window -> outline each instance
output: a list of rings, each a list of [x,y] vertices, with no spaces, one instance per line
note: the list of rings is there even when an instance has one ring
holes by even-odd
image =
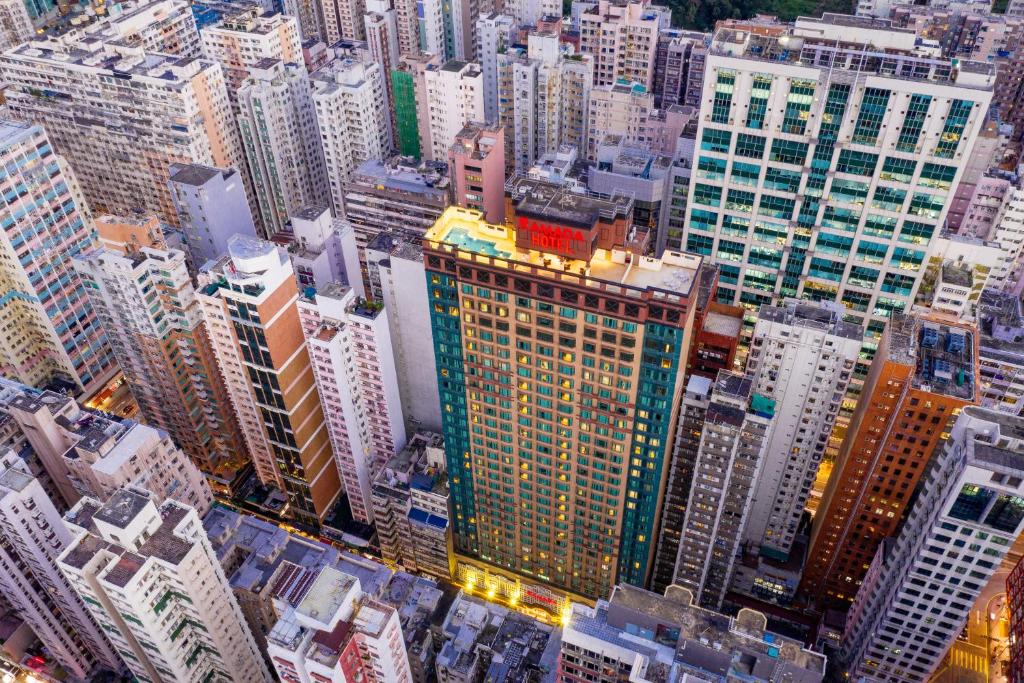
[[[836,168],[837,172],[866,176],[872,176],[877,165],[878,155],[849,149],[844,149],[840,153]]]
[[[718,73],[714,96],[712,106],[711,121],[715,123],[729,123],[729,114],[731,106],[736,74],[735,70],[721,69]]]
[[[757,186],[760,175],[760,165],[735,161],[732,163],[732,170],[730,179],[734,184],[738,184],[752,186]]]
[[[881,180],[905,183],[910,183],[913,177],[916,167],[916,161],[911,159],[904,159],[896,157],[887,157],[884,162],[882,171],[879,176]]]
[[[974,106],[973,102],[965,100],[955,99],[951,104],[945,120],[945,124],[934,152],[935,156],[945,158],[953,158],[956,152],[971,112]]]
[[[732,133],[729,131],[724,131],[711,128],[706,128],[702,134],[701,150],[728,154],[731,143]]]
[[[791,79],[790,88],[787,100],[782,128],[782,132],[787,133],[801,135],[805,133],[811,105],[813,101],[815,82],[810,80],[800,79]]]
[[[864,94],[854,131],[852,141],[858,144],[875,144],[879,132],[884,119],[890,96],[890,90],[875,88],[866,88]]]
[[[746,124],[747,128],[753,128],[758,129],[763,128],[772,81],[772,76],[765,74],[754,74],[752,81],[748,113]]]
[[[765,138],[760,136],[742,133],[739,133],[737,139],[735,153],[738,156],[759,159],[763,157],[765,146]]]
[[[931,96],[920,94],[914,94],[911,99],[907,112],[902,124],[896,146],[899,151],[912,153],[916,151],[916,147],[932,100]]]
[[[784,163],[799,165],[804,165],[807,156],[808,144],[799,142],[777,139],[773,141],[769,158],[773,161]]]

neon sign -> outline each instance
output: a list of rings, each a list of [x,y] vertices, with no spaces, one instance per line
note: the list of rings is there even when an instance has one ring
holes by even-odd
[[[586,240],[581,230],[531,220],[521,215],[518,219],[518,232],[524,235],[525,239],[516,240],[523,246],[542,251],[553,252],[569,255],[574,255],[580,250]]]

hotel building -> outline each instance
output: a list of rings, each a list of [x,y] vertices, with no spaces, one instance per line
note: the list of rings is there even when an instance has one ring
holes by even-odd
[[[491,587],[507,596],[549,606],[564,604],[546,588],[597,598],[621,581],[643,586],[650,573],[694,313],[693,298],[702,262],[699,257],[670,251],[657,260],[627,252],[628,208],[614,202],[562,192],[558,186],[521,180],[508,198],[507,225],[488,225],[477,210],[450,207],[423,239],[438,377],[459,580],[476,581],[480,564]]]
[[[0,205],[0,350],[0,375],[39,388],[59,379],[91,394],[116,372],[116,363],[85,289],[73,268],[72,258],[99,245],[97,235],[89,223],[89,214],[74,174],[62,158],[56,155],[45,131],[39,126],[10,121],[0,121],[0,187],[4,197]]]
[[[211,342],[235,413],[261,483],[277,487],[287,495],[289,515],[315,527],[331,510],[341,487],[296,303],[299,295],[294,271],[286,254],[272,243],[239,235],[229,241],[229,254],[200,273],[200,299]]]
[[[813,604],[847,604],[853,599],[882,539],[894,534],[903,520],[911,497],[932,459],[949,437],[949,429],[962,407],[979,402],[978,334],[974,328],[934,321],[916,316],[896,315],[889,324],[870,371],[813,524],[810,547],[799,591]]]

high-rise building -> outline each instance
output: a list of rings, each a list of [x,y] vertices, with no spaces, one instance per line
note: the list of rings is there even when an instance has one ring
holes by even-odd
[[[424,75],[426,102],[429,113],[430,146],[421,148],[425,158],[440,161],[447,161],[449,151],[459,133],[467,123],[484,121],[486,116],[483,95],[484,91],[482,73],[476,64],[453,60],[439,68],[428,66]]]
[[[197,683],[215,678],[239,682],[272,681],[205,532],[200,517],[193,508],[169,500],[159,506],[148,491],[126,488],[114,493],[105,504],[86,497],[67,513],[64,520],[74,537],[60,555],[59,566],[122,656],[134,676],[152,681]]]
[[[978,337],[973,328],[900,313],[890,321],[872,366],[812,527],[811,543],[800,587],[808,599],[819,604],[848,603],[853,599],[883,537],[893,534],[902,521],[910,499],[936,451],[941,448],[956,415],[964,406],[979,402]]]
[[[420,163],[401,157],[391,157],[385,161],[369,160],[362,163],[355,169],[345,190],[344,205],[346,219],[354,229],[360,264],[364,270],[363,280],[367,287],[366,291],[370,298],[379,299],[379,293],[371,289],[366,268],[368,263],[365,252],[368,244],[383,232],[393,232],[410,240],[420,240],[451,202],[449,171],[443,163],[429,161]]]
[[[506,129],[506,164],[524,174],[543,156],[556,153],[563,145],[578,147],[586,144],[588,132],[588,111],[593,73],[593,58],[587,55],[576,55],[570,45],[561,43],[558,33],[529,33],[526,49],[513,46],[497,56],[497,104],[498,120]]]
[[[664,204],[671,200],[670,187],[672,161],[671,157],[657,153],[644,145],[628,144],[621,135],[611,135],[598,142],[595,155],[597,165],[587,170],[587,188],[596,194],[610,196],[619,193],[633,195],[633,224],[638,230],[652,237],[657,233]]]
[[[329,566],[309,571],[305,581],[277,599],[282,604],[282,615],[267,636],[269,654],[280,678],[298,683],[319,683],[323,681],[361,681],[411,683],[412,678],[398,613],[394,607],[380,602],[364,592],[360,579]]]
[[[96,217],[93,222],[99,238],[99,246],[108,251],[124,254],[140,251],[144,247],[159,249],[166,249],[168,227],[160,223],[156,216],[138,213],[127,217],[105,215]]]
[[[484,93],[485,120],[492,123],[498,121],[498,55],[508,49],[515,41],[517,28],[522,22],[517,23],[510,15],[493,12],[479,17],[476,26],[477,44],[474,58],[480,66],[483,81]]]
[[[625,680],[647,683],[667,681],[715,680],[736,676],[752,683],[766,683],[779,680],[798,680],[807,683],[820,683],[825,675],[826,656],[807,649],[802,642],[768,630],[766,615],[744,608],[733,618],[698,606],[689,590],[673,585],[664,596],[621,583],[613,588],[608,598],[599,600],[595,608],[574,603],[563,628],[556,682],[573,683],[584,680],[600,683],[616,683]]]
[[[92,392],[116,372],[116,364],[81,280],[74,273],[72,258],[98,245],[97,235],[89,223],[89,214],[74,174],[62,158],[56,155],[46,133],[39,126],[0,120],[0,185],[6,194],[0,208],[3,239],[0,243],[0,330],[0,375],[39,388],[56,380],[67,382],[80,391]]]
[[[341,40],[360,41],[366,39],[365,28],[363,18],[366,12],[366,0],[319,0],[319,7],[323,20],[323,38],[330,46]]]
[[[442,435],[429,432],[416,432],[401,451],[388,460],[375,477],[372,488],[374,519],[383,559],[400,565],[410,572],[426,573],[448,581],[451,577],[450,560],[452,549],[452,536],[448,516],[448,488]]]
[[[775,402],[773,423],[765,437],[766,447],[756,494],[743,538],[753,551],[765,557],[784,561],[788,558],[820,465],[830,443],[830,436],[858,356],[863,332],[859,326],[842,321],[843,312],[824,304],[804,303],[790,300],[779,306],[762,306],[757,315],[746,363],[746,372],[753,380],[755,393]]]
[[[691,471],[692,484],[680,533],[674,583],[691,590],[697,604],[714,609],[720,608],[731,583],[741,549],[744,530],[749,520],[766,451],[766,438],[771,431],[776,406],[770,399],[757,393],[751,377],[724,371],[719,373],[709,393],[688,391],[684,399],[705,415],[699,439],[693,434],[686,439],[698,447],[695,451],[676,450],[676,457],[691,459],[693,465],[675,465]]]
[[[449,169],[455,204],[481,211],[486,221],[498,224],[504,223],[505,146],[503,126],[471,123],[458,134],[449,153],[450,162]]]
[[[587,131],[585,146],[581,150],[589,161],[596,162],[599,147],[609,136],[618,135],[626,144],[643,145],[646,134],[648,121],[653,111],[653,96],[644,86],[637,82],[617,81],[611,85],[596,86],[591,90],[587,112]]]
[[[105,499],[114,491],[125,485],[145,486],[160,502],[170,497],[205,513],[213,503],[210,487],[190,460],[171,440],[167,433],[127,419],[123,420],[95,412],[66,395],[48,391],[41,391],[1,379],[0,412],[14,425],[33,456],[46,472],[55,505],[62,509],[74,504],[83,496]]]
[[[197,267],[221,257],[227,250],[228,239],[237,233],[256,237],[256,228],[246,196],[244,184],[238,170],[217,168],[196,164],[171,164],[169,185],[179,225],[184,237],[185,245]]]
[[[276,486],[288,496],[288,515],[314,526],[330,512],[341,488],[321,404],[317,392],[296,303],[299,295],[294,272],[287,256],[272,243],[239,235],[229,241],[229,254],[200,273],[200,299],[212,346],[258,477],[264,484]]]
[[[183,251],[145,248],[122,255],[100,248],[79,256],[74,263],[105,330],[115,356],[146,423],[168,432],[173,440],[219,488],[226,487],[249,459],[208,338],[207,331]]]
[[[594,56],[594,86],[613,85],[620,81],[639,83],[648,90],[653,89],[659,31],[670,24],[670,10],[649,4],[649,0],[630,0],[626,2],[615,2],[611,0],[597,0],[580,13],[580,52]]]
[[[27,9],[26,4],[23,0],[4,0],[0,5],[0,49],[5,51],[31,39],[34,35],[33,25]]]
[[[237,91],[239,112],[238,123],[252,181],[254,193],[264,229],[272,235],[281,231],[288,219],[306,205],[324,203],[329,197],[325,164],[309,78],[303,63],[287,63],[266,58],[249,67],[249,74]]]
[[[405,445],[406,434],[388,322],[388,314],[381,303],[362,299],[350,288],[332,283],[306,293],[298,304],[312,367],[332,444],[334,456],[353,516],[359,522],[370,524],[374,519],[370,488],[374,478],[388,460]]]
[[[659,109],[686,103],[689,84],[695,81],[699,87],[703,74],[696,73],[700,63],[692,58],[695,52],[699,53],[709,35],[705,33],[662,27],[658,34],[653,88],[654,103]]]
[[[936,455],[897,536],[881,545],[848,614],[841,655],[851,679],[904,683],[925,683],[939,667],[945,653],[961,634],[976,601],[1024,528],[1024,419],[969,406],[960,413],[941,452]],[[979,605],[988,620],[990,605]]]
[[[543,18],[555,16],[559,17],[563,16],[563,7],[555,0],[509,0],[504,3],[502,11],[511,17],[516,25],[523,26],[536,26]]]
[[[1019,295],[985,289],[979,297],[977,318],[979,337],[980,404],[986,408],[1014,415],[1024,414],[1024,342],[1020,332],[1024,327],[1024,313]]]
[[[509,200],[505,226],[486,224],[479,212],[451,206],[424,238],[424,253],[451,494],[455,543],[460,567],[478,562],[507,577],[499,589],[510,594],[518,591],[521,577],[545,591],[544,585],[589,596],[602,595],[618,580],[643,585],[649,576],[694,311],[691,301],[702,260],[692,255],[668,253],[660,260],[627,253],[628,217],[618,215],[614,202],[564,193],[539,182]]]
[[[1024,557],[1013,566],[1006,580],[1006,601],[1009,614],[1009,630],[1011,634],[1009,652],[1009,674],[1010,680],[1019,680],[1024,674]]]
[[[388,157],[392,146],[383,70],[380,64],[347,59],[337,60],[317,71],[312,80],[314,91],[313,97],[326,165],[332,208],[336,215],[343,216],[345,189],[358,165],[367,160],[382,160]]]
[[[403,54],[395,70],[390,74],[395,126],[395,146],[400,154],[418,159],[429,158],[431,148],[430,121],[426,82],[426,72],[431,69],[440,68],[442,61],[438,55],[429,53],[423,54],[418,53],[411,55]]]
[[[430,311],[422,303],[428,300],[427,284],[423,261],[422,238],[410,239],[394,233],[382,233],[366,247],[366,258],[371,298],[384,302],[388,315],[391,339],[404,414],[407,422],[407,432],[423,429],[440,432],[441,428],[441,407],[431,330]]]
[[[265,12],[261,9],[255,8],[232,15],[215,24],[203,27],[201,31],[204,55],[222,65],[229,100],[236,106],[238,90],[250,75],[249,69],[265,59],[303,65],[302,40],[296,18],[285,14]]]
[[[799,18],[793,26],[739,27],[718,33],[707,57],[693,181],[688,192],[685,249],[710,257],[722,269],[718,300],[751,308],[787,297],[835,301],[846,307],[848,319],[865,327],[864,364],[858,367],[858,384],[889,316],[910,308],[923,276],[929,244],[941,225],[964,162],[984,121],[994,77],[992,66],[968,61],[952,64],[919,47],[914,31],[892,28],[888,21],[827,14],[819,19]]]
[[[360,266],[357,253],[355,232],[347,221],[334,217],[327,205],[313,205],[300,210],[290,221],[291,232],[279,234],[275,240],[288,242],[288,252],[300,289],[321,287],[334,282],[348,284],[358,296],[364,296],[365,292],[360,275]]]
[[[83,21],[77,26],[69,21],[70,29],[60,37],[64,40],[72,41],[83,39],[89,42],[104,41],[122,49],[127,48],[176,55],[183,58],[197,58],[204,55],[195,17],[190,4],[184,0],[143,0],[118,12],[110,12],[103,15],[78,15]],[[58,26],[50,35],[61,34],[62,27]]]
[[[32,476],[13,453],[0,454],[0,585],[0,593],[29,626],[48,652],[68,674],[79,680],[91,680],[103,670],[119,674],[123,669],[121,658],[58,567],[57,558],[72,542],[73,536],[64,524],[59,512],[36,478]]]
[[[45,125],[54,144],[76,170],[83,192],[93,211],[125,215],[138,209],[157,214],[165,222],[178,225],[168,182],[171,163],[197,163],[239,168],[244,160],[220,65],[207,59],[144,51],[141,47],[128,50],[101,40],[67,40],[39,38],[3,54],[0,64],[9,87],[5,94],[10,111],[21,119]]]

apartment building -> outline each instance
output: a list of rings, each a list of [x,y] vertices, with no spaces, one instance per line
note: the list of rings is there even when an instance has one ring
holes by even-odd
[[[365,25],[363,19],[366,12],[366,0],[319,0],[318,4],[323,24],[323,32],[322,39],[331,46],[341,40],[356,41],[366,40]]]
[[[782,561],[788,559],[820,465],[828,448],[838,449],[839,443],[830,441],[836,419],[859,353],[863,331],[858,325],[843,322],[843,311],[824,304],[804,303],[790,300],[779,306],[763,306],[758,313],[746,363],[746,373],[753,378],[755,392],[775,403],[774,419],[766,440],[766,450],[757,487],[758,491],[743,538],[753,551],[763,556]]]
[[[516,25],[523,26],[536,26],[543,18],[555,16],[559,17],[563,16],[563,7],[553,0],[511,0],[505,2],[502,11],[512,18]]]
[[[305,206],[325,203],[329,197],[327,174],[309,78],[303,62],[285,63],[279,60],[263,59],[249,67],[249,74],[237,91],[239,113],[238,124],[261,220],[264,230],[272,235],[282,231],[288,219]]]
[[[992,98],[994,71],[990,65],[963,60],[952,70],[948,61],[918,48],[914,31],[893,28],[888,21],[828,14],[819,19],[799,18],[794,25],[725,27],[715,35],[707,58],[693,178],[688,195],[685,249],[708,256],[722,268],[718,300],[753,308],[787,297],[835,301],[846,307],[849,320],[865,327],[864,363],[858,366],[858,382],[890,316],[909,309],[923,277],[929,246],[943,220]]]
[[[260,482],[280,489],[288,498],[288,514],[314,527],[329,514],[341,488],[321,404],[317,392],[296,303],[299,295],[294,272],[287,255],[272,243],[238,235],[229,241],[229,254],[200,273],[199,296],[211,343],[239,424]]]
[[[221,65],[229,100],[237,107],[238,90],[249,76],[249,69],[265,59],[300,65],[304,63],[301,37],[298,23],[295,17],[284,14],[265,12],[261,9],[255,8],[229,16],[217,23],[203,27],[200,33],[205,56]]]
[[[853,599],[883,537],[893,534],[905,517],[912,494],[936,453],[940,450],[958,410],[979,401],[978,340],[975,328],[911,315],[895,315],[890,322],[869,374],[814,521],[808,557],[799,591],[816,604],[847,604]]]
[[[691,591],[697,604],[713,609],[720,609],[733,578],[766,454],[766,440],[771,431],[776,405],[767,397],[756,393],[752,378],[725,371],[719,373],[706,399],[698,393],[683,399],[695,402],[697,410],[705,410],[698,450],[694,453],[677,451],[678,456],[694,460],[692,466],[678,465],[692,469],[692,484],[681,529],[674,583]]]
[[[387,311],[403,413],[406,419],[407,433],[418,430],[441,431],[441,409],[429,310],[422,303],[427,300],[427,282],[425,273],[421,238],[409,239],[395,233],[383,233],[367,246],[366,257],[370,287],[367,294],[372,298],[383,302]]]
[[[848,614],[841,652],[850,678],[905,683],[929,681],[940,665],[944,655],[962,633],[979,596],[1019,537],[1024,519],[1024,468],[1021,463],[1024,446],[1021,418],[970,406],[961,411],[941,452],[936,457],[898,535],[881,546]],[[987,613],[989,606],[978,605]]]
[[[416,432],[403,449],[387,461],[375,476],[372,486],[372,497],[375,524],[383,558],[404,567],[407,571],[428,574],[447,581],[451,578],[450,560],[452,549],[452,537],[448,509],[448,486],[443,439],[440,434],[429,432]]]
[[[411,55],[403,53],[397,66],[390,74],[392,85],[391,90],[395,124],[395,147],[400,154],[418,159],[425,158],[429,159],[431,144],[430,114],[426,83],[426,74],[428,70],[440,67],[443,63],[440,56],[434,53],[417,53]]]
[[[591,90],[587,112],[587,129],[586,144],[581,149],[587,160],[596,162],[599,146],[611,135],[620,136],[626,144],[638,145],[643,142],[646,134],[648,122],[653,110],[653,95],[642,85],[635,82],[617,81],[610,85],[596,86]]]
[[[424,74],[424,82],[429,123],[430,146],[421,149],[425,158],[441,161],[447,161],[449,151],[459,133],[468,123],[484,121],[486,116],[483,97],[484,91],[482,73],[476,64],[456,60],[452,60],[440,67],[429,65]]]
[[[455,204],[481,211],[488,222],[500,224],[504,222],[505,146],[504,136],[505,130],[501,125],[470,123],[458,134],[449,153],[449,171]]]
[[[353,173],[344,194],[344,213],[355,232],[355,238],[366,291],[371,298],[379,299],[379,292],[372,292],[368,278],[366,248],[377,236],[385,232],[393,232],[413,240],[419,240],[451,202],[450,174],[446,165],[436,162],[418,162],[402,157],[392,157],[385,160],[367,160],[360,164]]]
[[[0,48],[5,51],[31,39],[34,34],[32,22],[25,3],[20,0],[8,0],[0,4]]]
[[[64,394],[39,390],[5,381],[1,411],[12,420],[49,476],[57,495],[54,503],[63,509],[85,496],[104,499],[121,486],[132,484],[145,487],[159,500],[173,498],[205,512],[212,503],[211,491],[201,474],[182,451],[172,443],[168,434],[148,426],[94,412]]]
[[[64,524],[59,512],[39,482],[11,451],[0,455],[0,532],[0,593],[43,644],[49,654],[69,674],[79,680],[89,680],[105,672],[120,673],[125,669],[121,658],[57,566],[57,558],[72,542],[73,536]]]
[[[511,15],[496,12],[479,16],[476,25],[477,44],[475,50],[476,59],[482,73],[484,96],[485,120],[489,122],[498,122],[498,56],[515,43],[517,39],[517,27],[524,22],[517,22]]]
[[[182,0],[144,0],[115,13],[87,15],[78,14],[79,21],[57,29],[50,35],[59,34],[61,39],[68,42],[99,40],[121,48],[140,48],[147,52],[155,52],[171,54],[186,58],[198,58],[204,55],[197,28],[197,23],[189,3]]]
[[[228,240],[236,233],[256,237],[256,226],[246,197],[244,183],[239,171],[194,164],[171,164],[169,186],[179,226],[184,237],[185,245],[197,267],[219,258],[227,252]]]
[[[49,138],[40,126],[11,121],[0,121],[0,184],[5,196],[0,207],[4,239],[0,241],[0,284],[4,292],[0,300],[0,375],[39,388],[55,382],[64,382],[87,393],[99,388],[116,372],[116,363],[83,285],[74,273],[72,258],[99,244],[89,213],[74,173],[62,158],[56,155]]]
[[[618,82],[638,83],[648,90],[653,90],[657,48],[660,28],[669,26],[671,14],[667,8],[651,5],[647,0],[622,2],[614,2],[610,0],[597,0],[579,14],[580,52],[594,56],[594,86],[613,85]]]
[[[126,48],[102,40],[80,41],[39,38],[3,54],[0,63],[5,79],[10,85],[5,96],[11,112],[19,118],[45,126],[53,142],[77,172],[80,185],[93,211],[124,215],[138,209],[157,214],[162,221],[177,226],[177,217],[168,184],[171,163],[195,163],[240,168],[244,160],[220,65],[204,58],[146,51],[143,47]]]
[[[183,251],[143,248],[123,254],[97,248],[76,258],[75,268],[103,325],[116,359],[147,424],[167,432],[219,490],[226,490],[236,474],[249,460],[210,342]]]
[[[359,578],[329,566],[306,573],[306,580],[278,598],[282,608],[282,615],[268,635],[268,652],[281,680],[303,683],[326,681],[370,681],[376,683],[411,683],[412,678],[398,613],[395,608],[379,601],[364,592]]]
[[[498,121],[506,127],[506,164],[524,174],[543,156],[557,152],[562,145],[583,146],[589,137],[588,112],[593,74],[593,58],[575,53],[570,45],[561,43],[559,33],[529,33],[526,48],[514,47],[497,56],[498,106]]]
[[[59,556],[58,566],[123,657],[133,676],[159,682],[196,683],[216,677],[238,682],[272,681],[202,526],[201,518],[193,508],[170,500],[158,506],[152,495],[143,490],[126,488],[114,493],[106,503],[85,497],[63,519],[74,537]]]
[[[658,259],[627,255],[628,214],[620,216],[616,203],[564,192],[562,187],[523,179],[509,198],[505,226],[486,224],[479,212],[451,206],[424,238],[424,254],[440,393],[456,552],[460,553],[457,575],[476,561],[505,578],[499,589],[510,595],[520,590],[520,576],[547,607],[559,602],[548,595],[551,589],[597,597],[619,580],[642,586],[648,579],[674,431],[694,309],[690,301],[702,260],[675,252]],[[509,439],[519,433],[518,449]]]
[[[334,282],[304,294],[297,304],[337,467],[354,519],[366,524],[374,523],[374,511],[370,489],[374,478],[389,459],[405,445],[406,434],[388,321],[388,313],[380,303],[360,297],[350,288]]]
[[[980,339],[979,350],[980,402],[983,407],[1014,415],[1021,415],[1024,410],[1024,342],[1020,330],[1024,328],[1024,312],[1018,296],[985,288],[979,299],[977,320]]]
[[[346,58],[334,61],[316,72],[312,77],[314,105],[324,153],[332,208],[336,215],[343,216],[345,189],[358,165],[366,160],[382,160],[388,158],[392,145],[389,130],[389,116],[385,93],[384,72],[379,64]]]

